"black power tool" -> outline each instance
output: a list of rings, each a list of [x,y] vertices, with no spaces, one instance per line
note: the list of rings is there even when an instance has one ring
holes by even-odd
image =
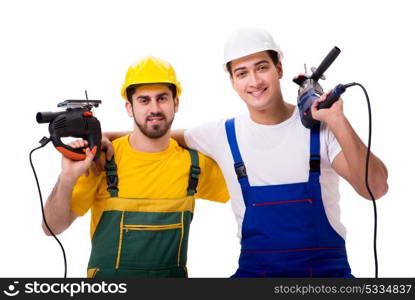
[[[37,123],[49,123],[49,127],[50,139],[57,150],[63,154],[64,156],[73,160],[84,160],[86,156],[85,154],[86,148],[75,149],[65,144],[61,140],[62,137],[72,137],[81,138],[88,141],[88,146],[94,155],[94,160],[99,157],[101,145],[101,129],[99,120],[93,116],[92,109],[94,107],[98,107],[102,100],[67,100],[58,104],[58,107],[64,108],[66,110],[59,112],[38,112],[36,116]]]
[[[319,99],[324,92],[321,86],[318,82],[319,79],[325,79],[324,73],[341,52],[338,47],[334,47],[324,59],[317,69],[312,68],[312,74],[307,76],[307,70],[305,70],[305,74],[300,74],[292,80],[300,86],[298,93],[297,103],[299,110],[302,123],[306,128],[311,128],[320,122],[312,118],[311,107],[316,100]],[[352,84],[339,84],[331,91],[326,100],[318,105],[317,109],[329,108],[334,102],[338,100],[340,96],[348,87],[352,86]]]

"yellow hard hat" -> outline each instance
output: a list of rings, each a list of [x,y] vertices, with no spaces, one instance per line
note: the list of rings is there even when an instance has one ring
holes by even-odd
[[[144,58],[130,66],[127,72],[125,77],[125,81],[122,87],[121,94],[124,99],[128,101],[126,91],[129,86],[136,84],[168,83],[173,84],[176,88],[177,96],[181,96],[181,89],[180,82],[177,80],[175,71],[173,67],[167,62],[158,58],[149,56]]]

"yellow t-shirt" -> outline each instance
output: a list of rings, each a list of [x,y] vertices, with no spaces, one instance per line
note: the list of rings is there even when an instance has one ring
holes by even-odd
[[[113,141],[114,152],[118,178],[119,197],[124,198],[172,199],[185,197],[187,192],[189,173],[191,162],[189,152],[178,145],[176,141],[171,139],[168,147],[164,151],[155,153],[147,153],[134,150],[129,143],[129,136],[125,136]],[[91,238],[104,210],[104,201],[110,197],[107,187],[105,171],[96,176],[93,172],[89,172],[89,176],[80,176],[73,190],[71,208],[75,213],[82,216],[91,208]],[[225,202],[229,200],[229,196],[223,176],[215,161],[199,153],[199,165],[201,172],[195,197],[218,202]]]

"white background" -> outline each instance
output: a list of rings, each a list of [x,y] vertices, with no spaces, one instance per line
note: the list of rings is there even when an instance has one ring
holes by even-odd
[[[415,230],[413,121],[414,22],[411,1],[268,1],[264,0],[238,1],[19,1],[1,1],[0,8],[0,58],[1,144],[0,277],[58,277],[63,275],[62,255],[56,242],[41,231],[41,214],[38,194],[28,157],[29,152],[48,131],[46,124],[38,125],[35,120],[35,112],[56,110],[57,103],[67,99],[83,99],[86,88],[91,99],[100,99],[104,102],[96,112],[104,131],[129,130],[133,123],[127,116],[119,92],[128,66],[143,56],[154,55],[169,61],[175,68],[183,87],[180,110],[176,117],[174,128],[187,128],[215,119],[233,116],[246,111],[243,103],[233,91],[222,67],[222,51],[225,38],[239,26],[255,26],[267,29],[284,51],[282,87],[286,102],[296,103],[297,86],[290,80],[303,70],[303,64],[316,67],[334,45],[343,51],[326,74],[329,79],[322,83],[325,90],[338,84],[356,81],[365,85],[370,95],[373,113],[373,150],[388,166],[390,192],[378,202],[378,246],[380,277],[415,277]],[[188,266],[190,277],[228,277],[236,270],[239,251],[235,221],[229,204],[222,205],[198,200],[190,236]],[[341,187],[342,220],[348,229],[347,245],[353,274],[359,277],[370,277],[374,274],[373,251],[373,218],[372,203],[360,197],[343,181]],[[89,255],[89,215],[79,219],[64,233],[59,236],[65,247],[68,259],[68,277],[84,277]],[[45,200],[53,187],[60,169],[60,154],[49,145],[33,155]],[[362,92],[356,87],[344,94],[346,114],[358,134],[366,141],[368,124],[367,105]]]

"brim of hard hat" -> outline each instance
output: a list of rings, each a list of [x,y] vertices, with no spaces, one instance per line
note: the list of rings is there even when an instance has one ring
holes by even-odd
[[[180,82],[175,83],[171,82],[139,82],[141,83],[136,83],[128,84],[127,86],[123,86],[121,92],[121,97],[127,101],[128,101],[127,94],[126,96],[126,91],[130,86],[135,85],[139,86],[143,85],[162,84],[168,84],[172,85],[176,87],[176,97],[178,97],[180,96],[182,91],[181,88]]]
[[[227,65],[228,63],[241,58],[257,53],[270,50],[276,52],[278,55],[278,60],[282,62],[283,56],[284,58],[283,53],[281,50],[282,49],[266,48],[258,48],[256,49],[252,49],[248,52],[242,52],[238,53],[231,57],[228,57],[226,61],[224,62],[223,67],[224,71],[228,72]]]

